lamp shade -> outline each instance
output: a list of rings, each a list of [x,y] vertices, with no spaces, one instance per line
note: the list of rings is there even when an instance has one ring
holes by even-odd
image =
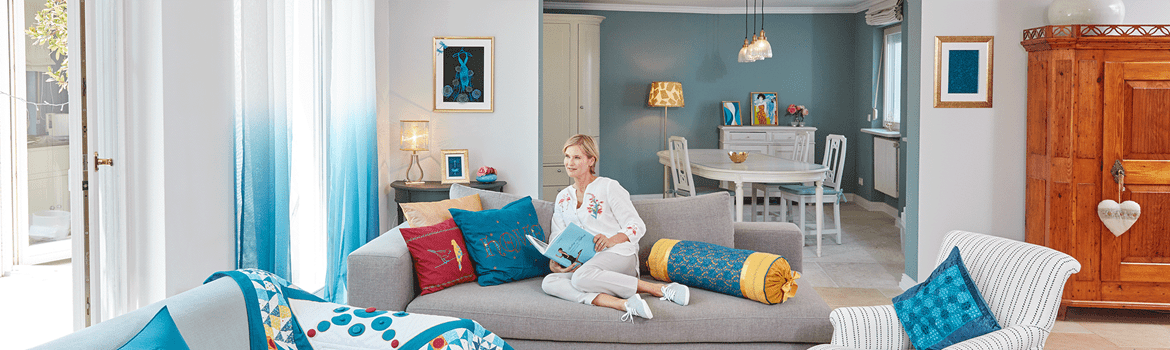
[[[680,82],[652,82],[648,100],[648,106],[653,107],[685,107],[685,102],[682,87]]]
[[[429,121],[421,120],[404,120],[400,122],[401,129],[400,150],[409,151],[425,151],[429,149]]]

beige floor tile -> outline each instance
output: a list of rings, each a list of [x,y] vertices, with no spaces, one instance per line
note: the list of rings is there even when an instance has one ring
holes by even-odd
[[[891,304],[890,298],[886,297],[882,292],[876,289],[854,288],[843,288],[817,287],[816,290],[826,302],[828,304],[840,307],[845,306],[864,306],[887,305]]]
[[[885,296],[892,299],[893,298],[905,292],[905,291],[900,288],[879,288],[878,290]]]
[[[1165,348],[1170,347],[1170,328],[1160,325],[1093,322],[1080,322],[1080,325],[1092,332],[1106,339],[1120,347],[1127,348],[1145,347],[1146,348]]]
[[[895,276],[888,271],[886,267],[881,264],[867,263],[834,263],[820,262],[819,265],[825,272],[838,286],[848,288],[897,288],[899,275]]]
[[[1108,350],[1121,349],[1110,341],[1096,334],[1068,333],[1051,333],[1047,339],[1044,349],[1049,350]]]
[[[1078,322],[1062,321],[1056,321],[1055,325],[1051,331],[1053,333],[1093,333],[1082,326]]]
[[[804,271],[801,271],[801,278],[796,281],[799,286],[820,287],[839,287],[821,268],[817,263],[804,262]]]

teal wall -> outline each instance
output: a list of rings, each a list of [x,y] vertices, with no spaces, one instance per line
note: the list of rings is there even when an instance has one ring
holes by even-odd
[[[719,102],[726,100],[737,100],[747,107],[749,92],[777,92],[779,105],[802,104],[811,109],[805,125],[818,127],[817,160],[822,152],[824,135],[843,134],[850,140],[843,183],[845,192],[858,193],[859,158],[872,158],[872,151],[863,151],[859,145],[871,143],[869,138],[859,137],[859,129],[871,125],[865,119],[870,103],[872,52],[858,54],[859,32],[867,32],[861,14],[767,15],[763,21],[774,51],[773,58],[753,63],[738,63],[736,54],[742,45],[745,28],[743,15],[729,15],[563,10],[549,10],[545,12],[589,14],[607,17],[601,24],[601,78],[600,107],[602,175],[618,180],[633,194],[662,193],[662,169],[653,153],[665,148],[661,133],[662,109],[645,106],[650,82],[663,80],[680,81],[683,85],[687,106],[669,109],[668,134],[686,137],[691,148],[718,148],[718,127],[722,122]],[[867,162],[866,175],[872,178],[872,164]],[[870,34],[862,40],[870,46]]]
[[[901,156],[903,189],[903,202],[906,219],[904,231],[903,248],[907,275],[916,280],[918,279],[919,252],[918,236],[919,180],[920,128],[921,84],[921,72],[922,62],[921,49],[923,44],[921,36],[922,0],[908,0],[904,2],[903,39],[903,57],[905,58],[903,68],[903,121],[901,131],[903,139]]]

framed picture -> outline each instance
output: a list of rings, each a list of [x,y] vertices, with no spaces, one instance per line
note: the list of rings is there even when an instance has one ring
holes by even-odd
[[[437,112],[494,112],[494,56],[493,37],[433,37],[434,99],[433,110]]]
[[[721,107],[723,114],[723,125],[734,126],[744,125],[741,122],[740,105],[739,101],[721,101]]]
[[[934,108],[992,108],[993,56],[993,36],[936,36],[934,96]]]
[[[751,125],[778,125],[777,112],[778,112],[777,99],[777,92],[752,92],[749,97],[751,108]]]
[[[452,183],[469,183],[471,178],[468,169],[468,150],[464,149],[459,149],[455,150],[442,150],[443,170],[442,179],[441,183],[445,184]]]

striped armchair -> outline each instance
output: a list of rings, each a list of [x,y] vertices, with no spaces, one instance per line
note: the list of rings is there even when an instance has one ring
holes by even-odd
[[[1071,256],[1049,248],[1009,239],[962,231],[951,231],[946,235],[937,262],[945,260],[952,247],[958,247],[970,275],[1002,329],[954,345],[946,349],[1042,349],[1056,318],[1065,284],[1070,275],[1080,270],[1080,264]],[[829,316],[834,328],[831,344],[812,347],[816,350],[862,349],[876,350],[881,349],[898,350],[911,349],[911,343],[896,316],[893,305],[837,308]]]

